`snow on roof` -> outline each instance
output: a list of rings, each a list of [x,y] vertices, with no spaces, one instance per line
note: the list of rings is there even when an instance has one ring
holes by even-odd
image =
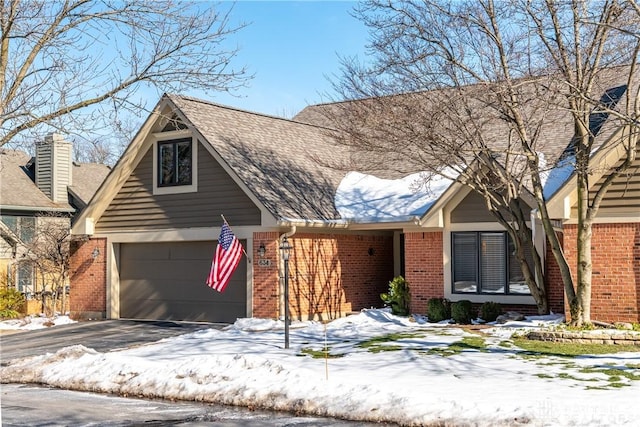
[[[548,201],[564,184],[571,176],[575,170],[575,157],[569,156],[559,161],[556,166],[549,171],[546,171],[541,174],[543,189],[543,198]]]
[[[343,179],[338,187],[335,198],[335,205],[342,218],[358,222],[406,221],[411,218],[424,215],[432,205],[453,182],[449,179],[439,176],[429,176],[424,172],[412,174],[400,179],[382,179],[377,177],[356,172],[349,172]]]

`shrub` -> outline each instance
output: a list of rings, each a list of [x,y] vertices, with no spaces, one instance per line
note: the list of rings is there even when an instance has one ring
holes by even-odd
[[[16,289],[7,287],[5,288],[0,288],[0,319],[18,318],[21,314],[20,311],[24,304],[25,300],[23,294]]]
[[[410,292],[408,283],[402,276],[398,276],[389,282],[389,292],[380,295],[382,300],[386,305],[390,306],[393,314],[403,316],[409,315],[410,309]]]
[[[443,320],[447,320],[451,318],[451,305],[449,300],[444,298],[432,298],[428,300],[427,312],[427,316],[430,322],[436,323]]]
[[[480,316],[484,321],[488,322],[492,322],[496,320],[498,316],[502,314],[502,309],[499,303],[490,301],[489,301],[482,304],[480,308]]]
[[[455,323],[462,324],[470,324],[473,318],[475,317],[472,303],[468,300],[461,300],[451,304],[451,316]]]

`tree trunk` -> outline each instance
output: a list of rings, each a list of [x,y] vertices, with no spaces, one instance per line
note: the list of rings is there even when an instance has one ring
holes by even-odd
[[[577,177],[577,205],[578,209],[577,246],[577,281],[576,292],[579,309],[574,319],[572,311],[571,323],[577,326],[591,323],[590,309],[591,301],[592,263],[591,240],[592,242],[592,221],[588,215],[589,196],[588,191],[588,177],[586,171],[579,170]]]

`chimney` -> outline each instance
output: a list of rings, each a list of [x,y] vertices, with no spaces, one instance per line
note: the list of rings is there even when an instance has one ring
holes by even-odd
[[[68,203],[68,188],[72,183],[72,144],[68,142],[59,134],[51,133],[46,136],[44,141],[36,143],[36,159],[35,178],[37,187],[42,191],[55,203]]]

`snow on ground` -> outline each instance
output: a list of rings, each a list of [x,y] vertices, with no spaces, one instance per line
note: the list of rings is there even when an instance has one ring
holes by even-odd
[[[621,375],[614,379],[610,372],[615,368],[640,379],[640,352],[621,353],[574,358],[530,356],[508,342],[512,334],[559,323],[558,316],[530,317],[525,321],[508,323],[479,331],[467,331],[453,325],[425,323],[422,318],[412,319],[393,316],[388,311],[372,309],[325,324],[314,322],[293,323],[290,332],[291,349],[284,349],[283,322],[260,319],[241,319],[224,330],[208,329],[134,348],[103,353],[81,346],[68,347],[55,353],[14,361],[0,370],[2,382],[31,382],[72,389],[174,399],[196,400],[362,420],[393,422],[405,425],[578,426],[636,426],[640,417],[640,382]],[[485,339],[486,348],[474,347],[472,339]],[[322,357],[326,346],[330,358]],[[321,357],[315,358],[309,354],[315,351]]]
[[[31,330],[40,329],[48,327],[72,323],[76,323],[66,315],[57,315],[53,317],[45,316],[31,315],[23,318],[0,321],[0,330]]]

